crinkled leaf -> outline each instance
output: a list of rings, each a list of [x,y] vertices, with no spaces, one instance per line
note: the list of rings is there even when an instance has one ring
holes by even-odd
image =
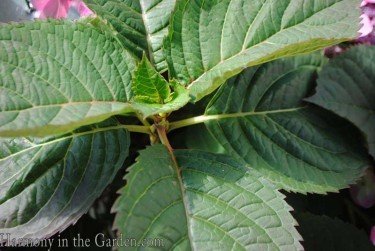
[[[171,72],[171,76],[176,78],[182,83],[188,85],[191,90],[191,94],[197,101],[214,90],[229,78],[239,73],[246,67],[255,65],[282,57],[303,53],[325,47],[357,36],[359,28],[359,10],[360,0],[236,0],[215,0],[209,1],[179,0],[172,18],[169,36],[166,42],[168,64]]]
[[[152,104],[145,102],[145,100],[141,101],[141,102],[136,100],[132,103],[132,107],[141,114],[145,118],[155,114],[164,113],[169,113],[179,109],[188,103],[190,99],[188,90],[187,90],[182,86],[178,83],[172,80],[174,91],[170,96],[165,104]]]
[[[164,104],[166,100],[170,94],[170,89],[169,84],[160,73],[158,73],[145,56],[144,56],[138,66],[134,73],[133,85],[132,85],[136,100],[146,103],[160,104]]]
[[[10,233],[12,238],[36,238],[40,239],[61,231],[71,224],[75,223],[89,208],[93,202],[113,179],[116,173],[123,163],[128,153],[129,143],[129,135],[125,130],[117,127],[117,123],[113,119],[105,122],[89,126],[58,138],[24,138],[0,139],[0,233]]]
[[[175,5],[175,0],[85,0],[89,8],[108,21],[118,33],[119,38],[127,48],[130,48],[140,59],[145,51],[158,71],[165,71],[167,67],[162,46],[164,37],[167,35],[168,31],[170,17]]]
[[[369,147],[370,154],[375,158],[375,69],[375,48],[371,46],[360,46],[354,48],[332,60],[327,64],[319,75],[318,82],[317,92],[314,96],[307,99],[307,101],[317,104],[329,110],[350,121],[355,125],[365,134]]]
[[[178,168],[164,145],[154,145],[141,152],[136,163],[131,167],[127,176],[127,186],[121,190],[121,194],[113,209],[117,212],[115,225],[125,238],[134,238],[140,241],[146,238],[163,238],[163,247],[158,248],[164,250],[301,250],[300,237],[294,227],[295,223],[289,212],[291,208],[283,200],[284,196],[274,189],[273,185],[255,171],[244,168],[242,164],[224,155],[206,153],[194,150],[176,151]],[[134,250],[143,250],[141,246]]]
[[[127,102],[132,96],[131,83],[131,72],[135,69],[136,61],[108,32],[105,26],[98,19],[89,24],[90,18],[81,22],[61,21],[52,20],[6,25],[2,25],[0,31],[0,136],[8,136],[15,137],[31,135],[38,136],[44,136],[69,132],[81,126],[102,121],[113,115],[127,112],[132,110]]]
[[[250,68],[227,82],[220,91],[208,108],[207,113],[212,118],[206,124],[211,132],[226,150],[228,154],[245,161],[288,191],[325,193],[346,187],[357,179],[368,165],[365,148],[350,138],[356,133],[342,119],[322,109],[303,102],[303,98],[314,89],[317,71],[321,66],[324,57],[317,54],[296,57],[278,60],[256,67]]]
[[[316,251],[320,250],[329,251],[374,251],[375,249],[372,245],[368,236],[365,232],[348,223],[346,223],[338,219],[333,219],[326,216],[319,216],[305,213],[305,214],[299,213],[295,215],[299,225],[298,229],[304,239],[303,244],[305,251]]]

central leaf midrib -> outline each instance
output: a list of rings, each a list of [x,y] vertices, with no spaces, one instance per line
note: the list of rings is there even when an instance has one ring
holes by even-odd
[[[186,221],[187,233],[189,241],[189,244],[192,250],[193,250],[193,244],[192,246],[193,241],[189,220],[191,218],[188,212],[188,205],[185,193],[186,191],[183,180],[181,174],[181,169],[178,164],[176,157],[172,149],[170,152],[168,149],[168,154],[169,154],[171,158],[171,162],[173,165],[176,172],[177,177],[180,188],[181,196],[185,213]]]
[[[77,133],[73,133],[69,135],[65,136],[46,142],[39,144],[35,144],[32,146],[28,148],[24,149],[20,151],[7,156],[1,159],[0,158],[0,162],[18,155],[28,151],[35,148],[42,147],[47,146],[45,145],[53,144],[60,141],[68,139],[72,139],[83,136],[93,134],[100,132],[104,132],[112,130],[125,129],[127,128],[123,125],[118,125],[120,126],[114,126],[103,128],[96,128],[89,131]]]
[[[246,33],[246,35],[243,42],[242,49],[239,54],[247,49],[246,46],[246,42],[250,33],[250,31],[252,31],[254,26],[253,26],[254,24],[257,20],[262,12],[265,8],[264,7],[268,4],[268,0],[265,0],[261,7],[258,11],[256,15],[252,21]],[[266,40],[268,39],[267,37]]]
[[[284,113],[291,112],[295,112],[303,109],[307,109],[309,107],[307,106],[303,106],[301,107],[282,109],[269,111],[253,112],[255,111],[246,112],[242,112],[223,114],[209,114],[209,111],[204,115],[199,116],[186,119],[178,121],[172,122],[170,124],[169,131],[174,130],[179,128],[193,125],[207,122],[212,120],[216,120],[232,118],[236,118],[250,116],[262,116],[270,114]]]
[[[228,118],[234,118],[250,116],[255,116],[264,115],[281,113],[294,112],[308,108],[308,106],[304,106],[300,107],[292,108],[273,110],[267,111],[258,111],[260,112],[253,111],[247,112],[227,113],[225,114],[205,115],[201,116],[204,117],[206,121],[207,120],[223,119]]]
[[[153,8],[159,4],[160,2],[155,4],[150,10],[146,10],[142,1],[139,2],[141,9],[141,15],[142,19],[146,34],[145,35],[147,43],[147,47],[148,53],[150,59],[150,63],[153,64],[154,64],[155,60],[154,59],[154,53],[151,47],[151,43],[152,44],[150,39],[152,34],[149,29],[147,21],[147,13]]]
[[[98,101],[95,100],[91,101],[82,101],[61,103],[53,104],[41,105],[37,105],[25,108],[26,109],[16,110],[12,110],[2,111],[2,113],[22,112],[34,109],[47,108],[57,107],[61,107],[73,105],[87,105],[91,106],[96,105],[112,105],[116,104],[125,106],[124,107],[124,108],[129,107],[131,107],[130,103],[126,102],[112,101]]]

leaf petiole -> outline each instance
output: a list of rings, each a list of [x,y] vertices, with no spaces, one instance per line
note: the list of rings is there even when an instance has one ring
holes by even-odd
[[[147,134],[152,134],[151,130],[149,126],[132,125],[122,125],[117,127],[126,129],[130,132],[142,133]]]

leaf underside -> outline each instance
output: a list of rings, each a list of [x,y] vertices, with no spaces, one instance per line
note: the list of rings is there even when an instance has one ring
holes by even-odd
[[[99,124],[94,124],[58,138],[54,137],[46,138],[24,138],[0,139],[0,233],[10,233],[13,238],[36,238],[40,239],[49,237],[55,233],[60,232],[70,225],[75,223],[89,208],[96,198],[100,196],[105,187],[111,182],[127,156],[130,142],[129,134],[125,130],[113,128],[119,123],[111,119]]]
[[[307,104],[302,100],[314,89],[317,72],[323,61],[323,57],[319,53],[292,58],[282,59],[256,67],[250,68],[227,82],[209,105],[207,109],[207,115],[217,116],[218,119],[205,122],[208,128],[222,146],[226,149],[227,153],[247,163],[256,169],[286,190],[304,193],[310,192],[321,193],[332,192],[346,187],[357,179],[368,165],[365,149],[355,139],[356,131],[341,119],[325,110]]]
[[[375,103],[374,99],[375,95],[375,48],[371,46],[359,46],[351,49],[347,52],[330,61],[323,69],[319,75],[318,82],[317,93],[306,100],[323,107],[350,121],[360,129],[364,133],[367,140],[370,154],[375,158]]]
[[[359,28],[359,0],[251,0],[215,0],[211,1],[181,0],[177,1],[176,10],[172,16],[170,33],[165,43],[167,60],[172,78],[176,78],[183,84],[188,85],[191,92],[192,99],[196,101],[213,91],[228,79],[242,71],[246,67],[259,64],[282,57],[295,55],[326,47],[357,36]]]
[[[111,116],[131,111],[128,101],[132,96],[131,83],[131,72],[135,69],[136,61],[107,31],[105,25],[100,24],[100,20],[92,20],[97,26],[92,25],[89,18],[79,22],[49,20],[7,25],[2,25],[0,31],[0,136],[16,137],[29,135],[42,136],[61,134],[71,131],[81,126],[102,121]]]
[[[165,146],[161,145],[154,145],[140,152],[137,162],[130,168],[129,173],[126,177],[128,186],[121,190],[121,194],[114,206],[116,214],[115,225],[124,238],[135,238],[139,241],[150,237],[164,239],[162,250],[301,250],[300,237],[294,227],[295,223],[289,212],[291,208],[283,200],[284,196],[275,190],[274,186],[256,172],[244,168],[242,164],[225,155],[213,154],[192,150],[186,150],[176,151],[176,156],[179,167],[175,165]],[[141,246],[134,250],[144,250]]]

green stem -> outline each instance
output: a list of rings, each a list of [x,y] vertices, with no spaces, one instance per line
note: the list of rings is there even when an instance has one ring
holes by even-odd
[[[156,129],[158,133],[160,141],[166,146],[170,154],[173,164],[174,162],[176,172],[180,187],[181,192],[182,200],[183,203],[185,208],[188,208],[188,204],[185,195],[185,191],[186,189],[183,182],[181,174],[181,170],[175,157],[173,149],[170,144],[167,136],[166,127],[165,125],[156,125]],[[185,215],[187,223],[188,223],[190,217],[187,210],[185,210]],[[190,231],[188,228],[188,236],[191,241]]]
[[[179,172],[178,168],[178,165],[176,159],[174,155],[173,149],[170,144],[169,142],[165,128],[165,126],[161,125],[163,126],[156,125],[157,132],[159,136],[159,138],[162,144],[166,146],[171,156],[172,160],[176,166],[176,167]]]
[[[137,113],[137,117],[144,126],[150,127],[151,125],[147,120],[143,119],[141,115]]]
[[[169,131],[171,131],[180,128],[192,125],[203,123],[210,120],[216,120],[228,118],[233,118],[249,116],[262,115],[273,114],[277,113],[294,112],[305,108],[307,107],[301,107],[297,108],[283,109],[270,111],[256,112],[244,112],[227,114],[207,115],[203,115],[182,120],[173,122],[170,123],[169,127]]]
[[[147,134],[152,134],[149,126],[130,125],[120,125],[122,126],[118,126],[118,128],[122,128],[126,129],[130,132],[142,133]]]

